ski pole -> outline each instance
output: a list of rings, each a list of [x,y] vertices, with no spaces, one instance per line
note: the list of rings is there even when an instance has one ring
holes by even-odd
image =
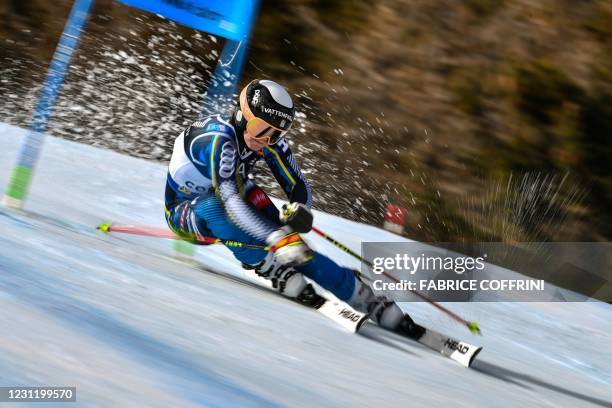
[[[460,323],[464,325],[474,334],[482,334],[477,322],[473,321],[468,321],[447,308],[443,306],[424,295],[414,290],[410,290],[414,295],[427,302]],[[340,249],[364,263],[370,268],[374,267],[372,263],[336,240],[317,228],[313,226],[312,231],[319,235]],[[383,271],[382,275],[395,282],[401,282],[397,278]],[[359,276],[364,277],[360,272],[359,271]]]
[[[232,247],[237,247],[253,249],[269,250],[270,246],[265,246],[250,244],[238,241],[224,240],[214,237],[203,236],[183,237],[171,231],[166,229],[147,226],[126,224],[125,225],[110,223],[102,223],[96,227],[99,231],[106,233],[112,232],[155,237],[170,239],[192,241],[207,245],[222,243],[227,246]]]

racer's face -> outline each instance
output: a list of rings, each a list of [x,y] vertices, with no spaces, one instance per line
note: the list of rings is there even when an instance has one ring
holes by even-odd
[[[275,127],[263,120],[255,116],[249,111],[247,112],[243,112],[243,116],[247,123],[244,132],[244,136],[245,142],[250,149],[258,152],[266,146],[274,144],[286,133],[286,131]]]
[[[248,130],[244,130],[244,137],[245,143],[249,149],[253,150],[254,151],[260,151],[269,144],[267,138],[257,138],[250,134]]]

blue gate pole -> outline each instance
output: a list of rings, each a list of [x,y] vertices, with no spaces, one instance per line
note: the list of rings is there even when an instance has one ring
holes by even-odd
[[[259,0],[252,0],[250,5],[251,9],[247,19],[244,23],[247,27],[245,31],[246,33],[243,39],[239,41],[227,40],[207,89],[203,105],[203,115],[215,113],[228,113],[232,108],[232,102],[243,68],[247,51],[249,39],[258,9],[259,5]]]
[[[20,209],[23,206],[33,174],[34,168],[38,159],[46,129],[65,76],[68,70],[72,56],[77,45],[83,27],[87,20],[89,12],[94,0],[75,0],[63,32],[49,68],[46,79],[31,119],[29,130],[23,142],[16,165],[13,169],[10,181],[4,196],[4,205]]]

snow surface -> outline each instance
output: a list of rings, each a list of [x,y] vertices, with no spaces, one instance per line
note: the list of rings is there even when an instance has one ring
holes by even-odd
[[[59,139],[47,137],[24,213],[0,207],[0,386],[48,385],[77,387],[77,404],[67,403],[63,406],[147,406],[156,407],[345,406],[560,407],[612,407],[612,306],[596,301],[576,303],[489,303],[447,304],[451,309],[480,323],[485,336],[476,338],[425,303],[406,303],[401,305],[417,319],[436,329],[485,348],[469,370],[414,343],[401,341],[367,326],[364,335],[349,334],[315,312],[260,289],[203,271],[200,265],[175,259],[172,240],[97,233],[94,227],[105,220],[165,227],[162,208],[166,166]],[[357,250],[361,241],[397,241],[403,239],[379,229],[318,212],[315,225]],[[0,123],[0,193],[5,188],[25,130]],[[250,279],[222,246],[199,247],[195,259],[208,268],[227,271]],[[347,265],[359,267],[354,260],[314,235],[307,237],[313,246]]]

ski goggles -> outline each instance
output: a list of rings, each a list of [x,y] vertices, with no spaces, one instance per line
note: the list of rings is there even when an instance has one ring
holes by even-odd
[[[246,128],[247,131],[251,137],[258,141],[266,141],[268,145],[272,145],[278,142],[279,139],[285,134],[287,130],[283,130],[272,126],[260,118],[255,117],[247,121]]]

